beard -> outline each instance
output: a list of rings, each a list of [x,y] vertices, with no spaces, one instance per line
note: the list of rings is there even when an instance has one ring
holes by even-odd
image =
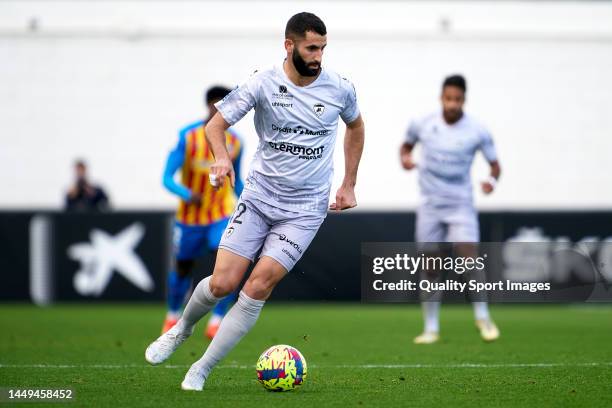
[[[448,109],[443,112],[445,118],[451,123],[456,123],[463,116],[463,112],[462,110]]]
[[[292,53],[292,60],[293,64],[300,75],[306,77],[313,77],[318,75],[321,69],[320,63],[319,65],[318,63],[316,68],[311,68],[307,65],[305,61],[295,47]]]

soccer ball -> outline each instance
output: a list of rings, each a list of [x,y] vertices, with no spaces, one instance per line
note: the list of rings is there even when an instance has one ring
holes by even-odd
[[[306,377],[307,373],[307,365],[306,361],[302,355],[296,348],[286,345],[275,345],[264,351],[257,361],[256,368],[257,376],[259,381],[267,390],[274,391],[290,391],[302,384]]]

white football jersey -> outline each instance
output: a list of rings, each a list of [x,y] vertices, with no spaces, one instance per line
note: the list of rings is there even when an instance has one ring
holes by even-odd
[[[420,142],[422,148],[422,152],[418,166],[420,188],[424,204],[441,205],[472,205],[472,188],[470,172],[476,152],[480,150],[488,162],[497,161],[497,155],[490,133],[472,117],[464,113],[459,121],[451,125],[447,124],[444,119],[441,110],[411,123],[408,129],[405,141],[413,145]]]
[[[215,105],[227,123],[233,125],[248,113],[251,109],[255,109],[254,123],[259,142],[244,188],[254,193],[262,200],[276,206],[319,212],[327,210],[333,172],[333,157],[339,117],[347,124],[358,118],[359,114],[355,90],[350,82],[336,73],[323,69],[315,81],[307,86],[301,87],[293,84],[286,75],[281,65],[264,71],[255,72],[247,82],[233,91]]]

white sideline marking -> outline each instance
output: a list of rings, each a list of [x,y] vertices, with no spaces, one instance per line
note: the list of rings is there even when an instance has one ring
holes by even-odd
[[[485,363],[434,364],[376,364],[348,365],[308,365],[312,368],[359,368],[363,369],[382,368],[411,368],[416,369],[423,368],[427,369],[431,368],[435,369],[440,368],[538,368],[561,367],[612,367],[612,362],[591,362],[589,363],[493,363],[489,364]],[[29,368],[52,369],[118,369],[141,368],[148,368],[153,366],[145,364],[92,364],[88,365],[58,364],[0,364],[0,369],[5,368]],[[256,366],[242,365],[222,365],[217,367],[223,369],[254,369]],[[190,365],[162,365],[161,368],[174,369],[185,369],[190,367]]]

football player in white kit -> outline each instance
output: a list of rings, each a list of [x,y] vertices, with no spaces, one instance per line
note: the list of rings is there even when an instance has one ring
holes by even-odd
[[[493,193],[501,171],[491,134],[471,116],[463,112],[467,82],[461,75],[454,75],[446,78],[443,83],[441,97],[442,109],[410,124],[403,144],[400,149],[401,164],[405,170],[418,169],[422,200],[417,212],[415,239],[418,243],[454,242],[454,255],[473,258],[477,256],[477,243],[480,239],[478,217],[473,203],[470,170],[476,153],[480,150],[491,167],[489,177],[480,184],[484,194]],[[417,344],[431,344],[439,340],[439,315],[441,292],[422,300],[424,319],[424,332],[413,340]],[[495,341],[499,336],[499,331],[489,314],[485,293],[471,294],[476,324],[484,341]],[[437,280],[441,278],[440,272],[428,271],[422,273],[422,279]],[[421,160],[418,166],[413,157],[413,148],[418,142],[421,146]],[[484,271],[475,271],[463,278],[484,281]]]
[[[211,182],[220,186],[228,182],[234,184],[235,174],[225,143],[224,131],[247,114],[251,109],[255,108],[254,123],[260,141],[236,209],[222,237],[213,274],[200,282],[194,290],[181,318],[176,325],[147,348],[145,358],[150,364],[159,364],[166,360],[192,332],[195,325],[221,299],[235,290],[241,282],[250,263],[259,257],[251,274],[240,292],[238,300],[223,320],[216,335],[201,358],[192,365],[181,384],[182,389],[200,391],[213,367],[227,354],[254,325],[266,300],[275,286],[292,268],[308,247],[325,217],[328,209],[340,211],[357,206],[354,189],[364,141],[364,126],[357,103],[355,89],[348,80],[320,66],[327,41],[325,24],[312,13],[298,13],[288,21],[285,33],[286,58],[282,65],[255,73],[249,80],[216,104],[218,112],[207,125],[206,134],[216,160],[211,167]],[[335,196],[335,202],[329,205],[333,166],[333,154],[339,117],[347,124],[344,142],[345,166],[344,179]]]

